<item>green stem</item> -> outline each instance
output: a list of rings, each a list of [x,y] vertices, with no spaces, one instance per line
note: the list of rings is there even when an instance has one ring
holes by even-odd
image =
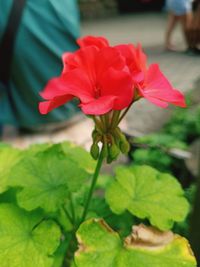
[[[72,194],[70,194],[70,205],[72,218],[74,225],[76,221],[76,218],[74,206]]]
[[[113,111],[113,113],[111,123],[110,129],[115,129],[113,128],[117,127],[119,119],[119,118],[121,111],[122,110],[116,110],[118,111]]]
[[[74,223],[72,218],[66,209],[64,205],[62,207],[64,212],[66,215],[71,224],[73,225],[73,223]]]
[[[97,163],[95,171],[93,176],[91,185],[88,195],[85,205],[83,213],[81,220],[80,224],[81,223],[85,220],[85,219],[88,212],[89,207],[91,200],[94,190],[99,174],[103,161],[104,157],[103,156],[102,150],[101,150]]]
[[[93,119],[96,126],[99,131],[102,132],[103,130],[103,129],[101,121],[94,116],[93,115]]]
[[[118,125],[120,123],[127,113],[131,107],[134,101],[134,99],[129,106],[128,105],[128,109],[127,107],[124,112],[122,114],[118,121]]]
[[[105,121],[105,116],[103,115],[101,115],[99,116],[101,123],[102,121],[102,125],[105,126],[106,122]]]

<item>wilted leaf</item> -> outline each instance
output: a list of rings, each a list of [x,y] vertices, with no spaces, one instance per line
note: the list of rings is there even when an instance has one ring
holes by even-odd
[[[126,238],[125,241],[121,240],[118,234],[111,229],[103,220],[90,220],[83,223],[77,232],[77,236],[79,243],[79,249],[75,255],[75,262],[77,267],[162,267],[196,267],[196,262],[189,245],[186,239],[176,235],[174,235],[170,232],[164,233],[154,230],[142,227],[137,227],[133,232],[130,237]]]
[[[106,199],[112,211],[117,214],[120,214],[127,210],[134,215],[142,219],[144,218],[148,218],[152,224],[162,230],[166,230],[172,227],[174,222],[183,221],[187,214],[190,206],[184,196],[184,192],[176,179],[168,174],[159,172],[151,167],[145,166],[137,166],[133,167],[121,167],[116,170],[116,180],[112,182],[106,193]]]

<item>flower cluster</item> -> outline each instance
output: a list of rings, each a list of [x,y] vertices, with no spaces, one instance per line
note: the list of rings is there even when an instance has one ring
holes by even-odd
[[[39,109],[42,114],[46,114],[52,110],[66,103],[74,98],[78,98],[80,102],[79,106],[85,114],[92,115],[95,121],[95,129],[93,133],[93,145],[91,150],[94,158],[97,158],[99,152],[98,145],[99,141],[103,143],[106,156],[109,154],[108,150],[110,150],[110,160],[107,156],[108,161],[112,161],[118,154],[120,150],[127,153],[128,145],[118,126],[126,111],[121,114],[123,109],[127,109],[137,100],[143,97],[158,106],[165,108],[170,103],[178,106],[185,107],[185,102],[184,97],[181,92],[173,88],[167,79],[160,70],[158,64],[153,64],[147,67],[147,58],[140,45],[136,46],[129,44],[110,46],[108,41],[102,37],[88,36],[77,40],[80,49],[72,53],[65,53],[63,56],[63,70],[60,76],[50,80],[41,95],[46,101],[39,103]]]

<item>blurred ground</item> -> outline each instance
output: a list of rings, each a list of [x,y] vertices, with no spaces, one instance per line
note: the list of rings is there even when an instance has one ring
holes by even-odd
[[[104,36],[108,38],[112,44],[123,43],[136,43],[140,42],[145,50],[149,57],[149,63],[159,63],[161,68],[165,74],[170,80],[174,86],[184,92],[192,90],[197,79],[200,78],[200,57],[198,56],[190,55],[184,52],[184,41],[179,28],[178,27],[174,34],[174,42],[181,51],[177,53],[164,51],[163,46],[164,34],[166,22],[166,14],[144,14],[119,16],[102,20],[84,22],[82,25],[82,35],[89,35]],[[160,128],[170,115],[170,110],[164,110],[153,105],[144,100],[142,100],[137,102],[129,112],[126,121],[123,126],[125,131],[132,135],[139,135],[154,131]],[[62,130],[48,134],[41,134],[27,135],[12,139],[9,142],[15,145],[24,147],[32,143],[38,143],[50,141],[57,142],[64,140],[70,140],[88,147],[90,142],[90,138],[92,123],[90,120],[81,117],[80,121]]]

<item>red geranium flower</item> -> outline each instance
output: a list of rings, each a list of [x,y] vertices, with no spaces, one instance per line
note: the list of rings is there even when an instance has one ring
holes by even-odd
[[[133,98],[133,85],[131,77],[129,73],[125,71],[125,63],[124,59],[117,50],[117,49],[106,46],[104,47],[89,46],[80,49],[74,53],[68,53],[63,56],[64,64],[64,69],[62,74],[60,77],[52,79],[47,85],[45,89],[41,94],[42,97],[48,101],[40,103],[39,109],[42,114],[46,114],[53,109],[69,101],[74,97],[77,97],[80,101],[80,107],[85,114],[97,115],[101,115],[113,110],[120,110],[129,106]],[[101,42],[102,38],[98,40]]]
[[[169,103],[182,107],[186,107],[184,96],[181,92],[176,89],[174,89],[168,80],[163,74],[160,70],[158,64],[153,64],[147,69],[147,58],[142,49],[140,44],[136,47],[132,45],[121,45],[116,47],[126,60],[126,63],[132,76],[137,92],[140,97],[144,97],[151,102],[158,106],[165,108],[167,107]]]
[[[115,46],[124,58],[127,66],[131,74],[136,90],[137,89],[139,97],[144,97],[151,102],[163,108],[167,107],[169,103],[179,106],[184,107],[186,106],[183,94],[172,86],[167,79],[160,70],[158,64],[152,64],[148,69],[147,64],[147,57],[144,53],[140,44],[136,47],[131,44],[126,45],[119,45]],[[87,36],[79,39],[78,42],[81,47],[91,46],[95,46],[99,48],[108,46],[109,44],[107,40],[104,37],[98,38],[91,36]]]
[[[147,67],[147,58],[139,44],[136,48],[134,45],[120,45],[111,47],[108,41],[103,37],[98,37],[89,36],[81,38],[77,41],[80,46],[79,50],[73,53],[65,53],[63,56],[64,69],[60,77],[50,80],[41,95],[46,101],[39,104],[39,110],[43,115],[58,107],[66,103],[75,97],[80,100],[80,107],[85,114],[96,115],[101,115],[113,110],[121,110],[129,106],[134,99],[134,90],[137,90],[135,96],[144,97],[151,102],[161,107],[167,107],[169,103],[179,106],[185,107],[185,102],[183,94],[177,90],[173,88],[167,79],[160,70],[157,64],[153,64]]]

